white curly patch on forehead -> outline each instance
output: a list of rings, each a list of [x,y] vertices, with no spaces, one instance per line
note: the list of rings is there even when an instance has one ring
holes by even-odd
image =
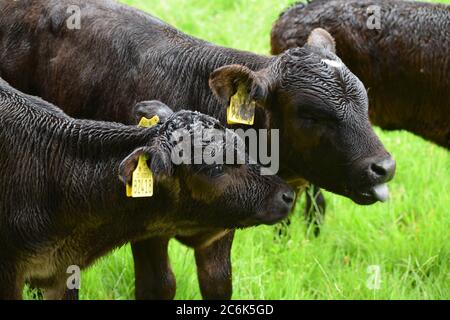
[[[339,69],[343,67],[345,65],[342,62],[328,59],[322,59],[321,61],[332,67],[337,68]]]
[[[206,128],[203,122],[196,120],[194,120],[191,126],[192,133],[197,132],[202,132],[202,130]]]

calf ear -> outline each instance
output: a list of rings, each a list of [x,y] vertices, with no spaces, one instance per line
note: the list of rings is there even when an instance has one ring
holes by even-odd
[[[150,119],[156,115],[159,117],[159,123],[163,123],[169,118],[172,113],[173,115],[173,110],[165,104],[157,100],[153,100],[149,101],[142,101],[136,104],[133,110],[133,115],[136,125],[141,119],[143,117]]]
[[[321,28],[315,28],[310,34],[308,38],[307,43],[309,46],[316,47],[329,51],[336,53],[336,47],[334,38],[325,30]]]
[[[132,175],[137,166],[139,158],[141,155],[147,156],[147,164],[154,176],[171,176],[173,172],[172,161],[171,163],[170,153],[161,146],[157,146],[153,147],[145,147],[139,148],[134,151],[123,160],[119,166],[119,178],[123,183],[127,184],[131,184],[132,180]]]
[[[218,98],[227,103],[229,102],[231,97],[236,93],[240,85],[245,85],[247,88],[248,97],[249,102],[253,100],[258,101],[265,101],[268,95],[269,88],[268,81],[260,72],[255,72],[244,66],[240,65],[229,65],[217,69],[210,75],[209,82],[209,86]]]

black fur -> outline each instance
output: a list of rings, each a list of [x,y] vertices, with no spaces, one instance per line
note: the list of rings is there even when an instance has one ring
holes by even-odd
[[[187,236],[208,230],[222,230],[276,222],[286,216],[292,205],[284,201],[280,194],[291,193],[290,188],[275,176],[260,176],[258,165],[225,166],[223,177],[213,178],[192,165],[171,166],[170,155],[174,145],[170,135],[176,130],[195,128],[200,131],[207,128],[225,129],[218,121],[208,116],[193,111],[180,111],[171,115],[164,123],[151,128],[141,128],[114,123],[88,120],[75,120],[41,99],[22,94],[0,79],[0,202],[0,299],[20,299],[24,282],[29,281],[33,287],[43,287],[47,298],[77,298],[77,292],[66,292],[67,269],[71,264],[83,268],[111,250],[128,242],[152,236],[183,235]],[[143,153],[149,156],[148,164],[154,175],[155,184],[153,198],[127,198],[124,192],[128,166],[134,170],[136,157]],[[214,194],[204,191],[217,190]]]
[[[286,179],[304,178],[332,191],[350,197],[359,203],[370,204],[377,200],[370,192],[373,185],[389,180],[392,176],[378,176],[371,173],[370,164],[391,158],[373,132],[368,121],[366,92],[358,79],[345,67],[338,71],[325,65],[323,59],[340,60],[332,53],[325,50],[330,47],[306,46],[272,58],[218,46],[182,33],[158,19],[140,11],[111,1],[67,0],[13,1],[0,2],[0,74],[24,92],[36,94],[58,105],[71,116],[121,122],[131,124],[136,120],[132,114],[132,107],[139,101],[156,99],[168,104],[175,110],[185,107],[212,115],[225,124],[225,111],[230,98],[240,83],[246,85],[250,96],[258,102],[254,128],[280,128],[280,175]],[[201,234],[193,239],[182,238],[183,242],[196,248],[201,281],[211,281],[200,285],[205,298],[231,298],[231,276],[230,251],[219,253],[197,244],[205,237]],[[167,256],[155,254],[152,261],[137,261],[136,289],[139,298],[171,297],[175,291],[173,277],[157,276],[171,273]],[[69,15],[66,11],[69,5],[78,5],[81,9],[81,30],[69,30],[64,22]],[[153,250],[157,244],[166,245],[164,239],[147,239],[148,249],[158,253],[164,250]],[[230,250],[231,242],[215,246],[217,250]],[[150,253],[133,251],[136,257],[149,257]],[[149,277],[143,271],[146,267],[157,272]],[[167,279],[162,283],[153,280],[159,278]],[[203,261],[209,254],[212,259]],[[213,288],[221,288],[220,294]],[[227,242],[233,238],[228,234]]]

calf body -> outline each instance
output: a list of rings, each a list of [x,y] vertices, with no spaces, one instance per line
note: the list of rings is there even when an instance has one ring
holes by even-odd
[[[407,130],[448,149],[450,148],[450,63],[449,59],[450,45],[450,6],[442,4],[435,4],[412,1],[384,0],[359,0],[343,1],[339,0],[327,1],[315,0],[306,5],[300,4],[294,6],[283,13],[274,25],[271,38],[273,54],[279,54],[288,49],[304,45],[311,31],[318,27],[324,28],[332,34],[336,41],[336,52],[347,65],[363,82],[369,89],[368,93],[370,104],[369,113],[372,123],[388,130]],[[380,29],[368,27],[369,18],[379,20]],[[375,16],[374,6],[379,8],[379,17]]]
[[[204,164],[175,166],[169,161],[172,147],[169,137],[174,130],[185,129],[189,131],[213,128],[224,130],[216,120],[198,113],[181,111],[169,117],[164,124],[148,129],[112,123],[72,119],[53,106],[39,99],[22,94],[0,79],[0,183],[3,191],[0,198],[0,299],[19,299],[25,280],[45,289],[47,298],[61,298],[66,290],[67,267],[74,265],[84,268],[109,251],[130,241],[161,235],[173,235],[190,236],[204,230],[219,230],[250,226],[266,222],[272,223],[281,219],[290,211],[293,200],[286,204],[286,196],[293,198],[292,190],[276,176],[260,177],[258,165],[223,166],[219,175],[211,175],[209,166]],[[128,198],[125,194],[125,183],[129,183],[138,157],[143,155],[148,157],[147,163],[155,176],[154,196],[146,198]],[[203,188],[215,189],[206,195]]]
[[[374,133],[368,120],[366,91],[360,81],[344,66],[336,68],[327,61],[340,61],[330,47],[331,37],[322,31],[314,32],[307,46],[273,57],[268,57],[217,46],[184,34],[156,18],[135,9],[108,1],[38,1],[0,2],[0,60],[0,74],[23,91],[41,96],[62,107],[71,116],[131,123],[135,120],[128,106],[143,100],[156,99],[168,104],[176,110],[185,106],[211,115],[226,123],[226,106],[239,87],[245,87],[246,98],[256,104],[254,128],[276,128],[280,130],[280,174],[286,180],[311,181],[332,191],[346,196],[361,204],[370,204],[381,199],[375,187],[389,181],[394,174],[395,164]],[[183,242],[195,247],[200,278],[211,283],[201,285],[203,295],[208,298],[229,298],[231,294],[231,274],[229,258],[232,236],[230,232],[225,244],[215,247],[228,252],[220,253],[198,244],[198,239],[182,237]],[[174,292],[172,280],[167,290],[159,290],[150,278],[138,274],[136,282],[137,293],[147,292],[141,298],[157,297],[152,292],[167,292],[161,297],[170,297]],[[169,263],[162,265],[148,262],[137,263],[136,273],[148,268],[162,274],[151,279],[172,279]],[[67,29],[67,7],[77,4],[81,11],[81,30]],[[149,239],[147,245],[149,251],[159,245],[166,246],[167,240]],[[135,257],[148,257],[149,253],[139,252],[146,246],[132,247]],[[214,266],[221,271],[210,272]],[[150,283],[144,290],[138,287]],[[372,170],[380,165],[382,170]]]

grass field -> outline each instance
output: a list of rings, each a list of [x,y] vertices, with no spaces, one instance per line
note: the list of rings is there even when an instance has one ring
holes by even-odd
[[[450,251],[449,231],[450,227],[450,153],[443,149],[405,132],[388,133],[377,130],[384,144],[397,160],[398,171],[395,179],[390,185],[391,197],[388,203],[362,207],[345,198],[327,193],[328,208],[326,221],[321,236],[317,239],[309,236],[300,213],[303,206],[302,200],[298,205],[292,224],[286,236],[278,238],[273,227],[261,227],[237,232],[232,254],[233,258],[234,299],[450,299],[450,279],[449,275]],[[272,23],[284,7],[294,1],[282,0],[129,0],[124,2],[150,12],[185,32],[224,46],[254,51],[263,54],[269,54],[269,34]],[[83,274],[81,299],[134,299],[133,263],[128,245],[103,259]],[[200,299],[192,251],[172,241],[170,251],[174,272],[177,278],[177,299]],[[381,283],[379,289],[369,289],[366,283],[371,278],[367,268],[372,265],[380,266]]]

